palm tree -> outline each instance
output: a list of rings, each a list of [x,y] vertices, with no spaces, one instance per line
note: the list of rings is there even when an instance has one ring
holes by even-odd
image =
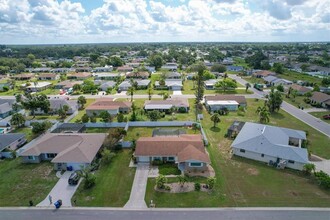
[[[153,86],[149,86],[148,89],[148,97],[150,101],[153,93],[152,88],[152,87]]]
[[[246,88],[246,93],[248,90],[251,86],[251,84],[249,83],[247,83],[245,84]]]
[[[216,124],[220,122],[221,122],[220,115],[218,113],[214,113],[211,117],[211,121],[215,122],[214,123],[214,126],[212,127],[216,127]]]
[[[136,89],[132,86],[128,88],[128,93],[130,94],[131,98],[131,102],[133,102],[133,97],[135,90]]]
[[[270,117],[269,119],[270,113],[265,106],[261,107],[259,106],[257,109],[256,113],[259,115],[259,119],[260,123],[268,123],[270,119]]]
[[[85,104],[87,103],[87,101],[85,97],[83,96],[79,96],[78,99],[77,103],[78,103],[80,108],[83,109]]]

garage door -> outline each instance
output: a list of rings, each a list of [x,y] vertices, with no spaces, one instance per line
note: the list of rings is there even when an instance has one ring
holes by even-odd
[[[138,162],[149,162],[149,157],[147,156],[142,156],[138,157]]]

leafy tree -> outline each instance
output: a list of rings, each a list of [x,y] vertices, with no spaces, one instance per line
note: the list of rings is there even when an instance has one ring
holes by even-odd
[[[79,105],[80,109],[83,109],[85,104],[87,103],[87,101],[85,97],[83,96],[79,96],[77,102]]]
[[[194,123],[193,122],[192,127],[196,134],[196,131],[200,129],[200,125],[198,123]]]
[[[62,107],[61,105],[58,111],[59,116],[63,119],[65,118],[69,109],[69,106],[67,105],[63,105]]]
[[[284,68],[283,64],[279,63],[274,63],[273,68],[274,71],[279,74],[283,74],[284,72]]]
[[[154,111],[150,111],[147,113],[147,117],[152,121],[156,121],[161,118],[162,118],[162,113],[157,110],[152,110]]]
[[[215,79],[216,78],[214,74],[207,70],[204,70],[203,76],[203,80]]]
[[[163,96],[163,100],[166,100],[169,96],[169,95],[166,91]]]
[[[96,178],[94,174],[89,170],[91,169],[87,167],[83,169],[80,170],[82,171],[78,174],[83,178],[84,178],[84,187],[85,189],[89,189],[93,187],[94,186],[96,182]]]
[[[256,113],[259,115],[259,121],[262,123],[268,123],[270,119],[270,117],[269,119],[270,114],[267,108],[265,107],[267,106],[260,107],[260,105],[257,109]]]
[[[84,114],[81,119],[83,123],[88,123],[89,119],[89,116],[86,114]]]
[[[123,65],[124,63],[124,62],[120,57],[114,56],[109,59],[107,64],[112,65],[114,67],[118,67]]]
[[[313,91],[317,91],[320,92],[320,87],[318,85],[314,85],[313,90]]]
[[[126,131],[122,128],[114,128],[116,129],[111,129],[108,134],[103,145],[104,145],[105,148],[110,150],[115,149],[121,139],[126,135]]]
[[[329,86],[330,84],[330,77],[324,77],[321,82],[322,86]]]
[[[246,58],[245,57],[245,62],[247,63],[255,69],[261,69],[262,67],[262,61],[266,60],[267,58],[262,52],[260,49],[259,51],[258,51],[254,54],[253,55]]]
[[[216,178],[214,177],[208,177],[207,182],[207,184],[209,189],[213,189],[216,182]]]
[[[301,54],[297,57],[297,61],[302,62],[308,62],[309,60],[309,59],[308,55],[305,54]]]
[[[109,112],[107,111],[104,111],[100,112],[99,116],[102,120],[102,122],[107,123],[107,122],[111,122],[112,120],[112,118]]]
[[[116,154],[112,152],[108,149],[104,148],[101,153],[102,160],[101,160],[103,164],[110,164],[112,160],[116,155]]]
[[[237,83],[233,80],[229,78],[225,79],[216,83],[215,86],[216,89],[218,90],[222,89],[225,94],[226,90],[231,89],[235,89],[237,87]]]
[[[39,134],[45,132],[47,130],[52,126],[51,122],[47,121],[42,121],[44,122],[35,122],[31,123],[32,127],[32,132],[35,134]]]
[[[284,88],[282,84],[281,84],[277,86],[276,89],[281,92],[284,92]]]
[[[25,109],[30,110],[30,111],[33,116],[33,119],[35,116],[35,111],[39,109],[46,113],[48,113],[50,105],[50,103],[46,95],[45,94],[41,94],[31,95],[29,94],[26,98],[26,99],[22,101],[22,105]]]
[[[307,64],[302,64],[300,67],[303,72],[307,72],[309,67],[309,65]]]
[[[165,187],[166,182],[167,184],[167,178],[163,175],[158,175],[160,176],[156,177],[156,187],[159,189],[164,189]]]
[[[154,66],[156,70],[160,69],[163,64],[163,57],[162,59],[161,55],[155,54],[157,55],[152,55],[149,60],[149,64],[152,66]]]
[[[124,117],[123,113],[119,113],[117,116],[117,121],[119,122],[123,122],[124,121]]]
[[[74,86],[72,87],[74,91],[81,91],[82,87],[80,84],[74,84],[76,85],[72,85]]]
[[[211,68],[211,72],[216,72],[223,73],[227,71],[227,69],[225,65],[219,64],[214,64]]]
[[[221,122],[220,115],[218,113],[214,113],[211,117],[211,121],[213,121],[214,125],[213,127],[216,127],[217,123]]]
[[[283,101],[283,99],[281,93],[278,91],[274,91],[274,88],[271,88],[271,91],[268,96],[267,101],[267,105],[269,109],[270,113],[274,112],[279,110]]]
[[[246,93],[250,87],[251,89],[251,84],[250,83],[246,83],[245,85],[246,89]]]
[[[13,114],[11,119],[10,122],[11,124],[15,126],[20,127],[24,126],[25,122],[26,121],[24,116],[20,113],[17,113]]]
[[[94,84],[94,81],[87,79],[89,80],[85,80],[82,86],[82,89],[83,93],[96,93],[98,88],[98,86]]]

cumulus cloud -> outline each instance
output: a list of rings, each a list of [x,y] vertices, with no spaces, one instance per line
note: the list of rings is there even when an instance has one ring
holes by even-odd
[[[290,19],[292,15],[291,16],[291,11],[290,7],[289,7],[282,1],[275,1],[277,0],[268,2],[267,6],[267,10],[271,16],[277,19],[282,20],[286,20]]]

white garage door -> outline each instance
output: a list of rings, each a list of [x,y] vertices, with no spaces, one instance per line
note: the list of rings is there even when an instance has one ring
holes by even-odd
[[[149,162],[149,157],[147,156],[142,156],[138,157],[138,162]]]

